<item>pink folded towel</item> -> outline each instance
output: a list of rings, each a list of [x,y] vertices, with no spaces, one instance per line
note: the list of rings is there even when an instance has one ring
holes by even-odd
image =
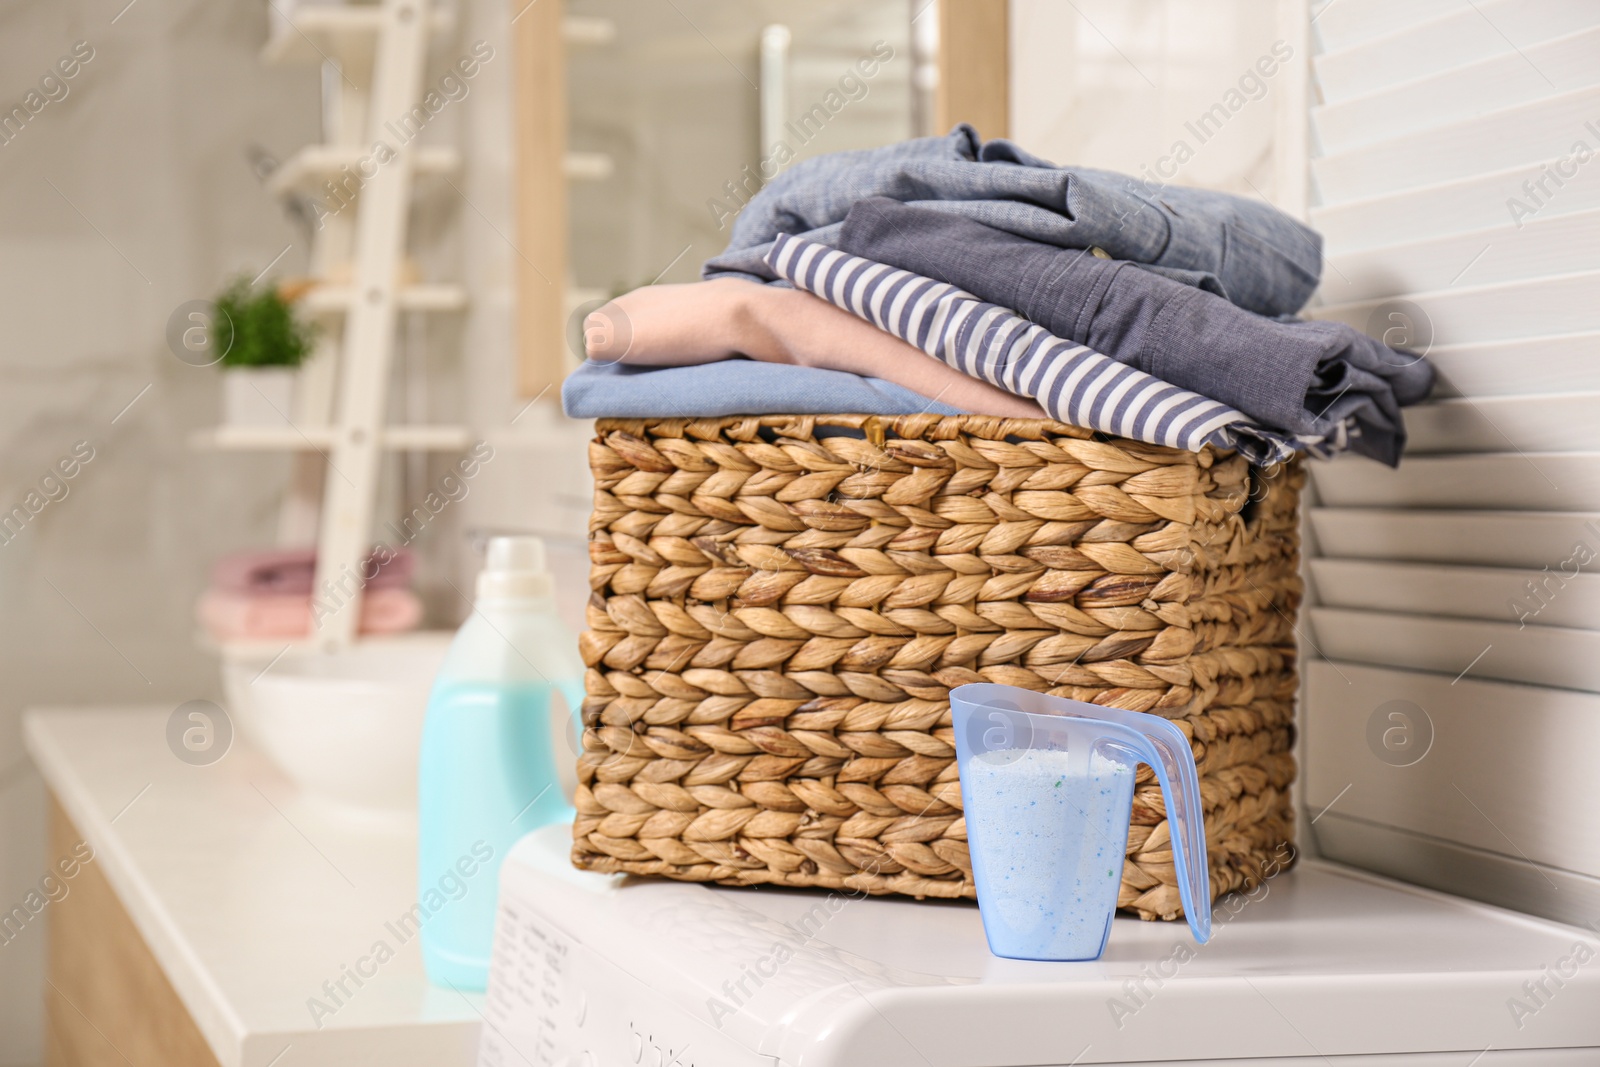
[[[293,640],[311,636],[314,629],[311,594],[241,594],[212,589],[202,595],[196,607],[197,620],[212,639],[221,642],[248,640]],[[424,612],[420,600],[408,589],[369,587],[362,599],[359,631],[366,634],[396,633],[416,629]]]
[[[307,595],[312,593],[316,563],[316,550],[311,547],[302,548],[249,550],[223,556],[213,565],[210,587],[215,591],[239,594],[286,594]],[[403,588],[410,584],[415,564],[414,557],[408,549],[393,550],[386,563],[370,560],[363,573],[376,568],[376,575],[365,583],[368,589]]]

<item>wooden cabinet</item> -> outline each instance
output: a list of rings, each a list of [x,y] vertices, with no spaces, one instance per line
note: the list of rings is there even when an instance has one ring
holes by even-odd
[[[98,864],[92,861],[82,865],[75,877],[66,882],[69,892],[44,912],[48,927],[46,1006],[46,1065],[54,1067],[215,1067],[219,1063],[131,920]],[[84,840],[53,796],[50,803],[49,856],[68,856]]]

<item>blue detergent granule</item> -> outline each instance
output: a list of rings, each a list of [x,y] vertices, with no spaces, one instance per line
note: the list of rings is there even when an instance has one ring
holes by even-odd
[[[979,887],[985,924],[998,951],[1036,958],[1092,958],[1099,951],[1115,900],[1123,863],[1133,768],[1093,753],[1089,756],[1087,773],[1070,773],[1067,752],[1042,749],[1022,749],[970,760],[963,768],[962,785],[970,848],[987,878]]]

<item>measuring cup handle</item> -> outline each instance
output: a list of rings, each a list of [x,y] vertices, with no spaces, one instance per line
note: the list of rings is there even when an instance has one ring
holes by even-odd
[[[1191,930],[1199,943],[1208,942],[1211,932],[1211,898],[1202,801],[1197,771],[1187,737],[1171,723],[1154,716],[1140,715],[1151,721],[1132,728],[1138,733],[1142,757],[1154,770],[1164,797],[1181,901]]]

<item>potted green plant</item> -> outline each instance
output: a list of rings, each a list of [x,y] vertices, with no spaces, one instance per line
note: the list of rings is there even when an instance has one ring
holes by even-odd
[[[214,301],[213,327],[215,344],[222,353],[219,362],[224,370],[223,421],[233,425],[286,425],[291,417],[295,377],[299,366],[312,349],[314,328],[297,317],[289,299],[274,285],[258,287],[242,276],[234,280]]]

